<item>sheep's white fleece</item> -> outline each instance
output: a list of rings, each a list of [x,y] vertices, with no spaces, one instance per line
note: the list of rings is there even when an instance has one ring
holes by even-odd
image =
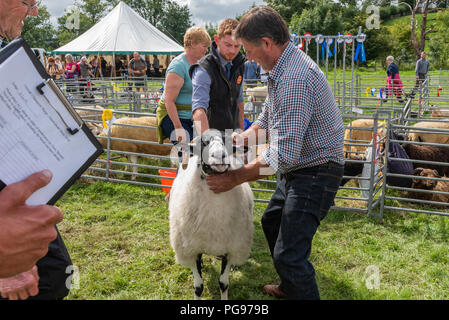
[[[198,254],[202,253],[217,256],[227,254],[229,263],[233,265],[242,265],[249,256],[252,243],[254,226],[253,221],[253,194],[248,183],[244,183],[226,192],[218,194],[213,193],[207,185],[206,180],[201,179],[200,175],[199,156],[194,156],[189,159],[187,170],[183,170],[181,165],[171,190],[169,203],[170,219],[170,240],[175,253],[176,262],[189,267],[194,264]]]

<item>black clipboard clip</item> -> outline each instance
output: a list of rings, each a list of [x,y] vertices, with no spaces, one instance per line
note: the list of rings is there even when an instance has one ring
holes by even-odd
[[[60,91],[56,84],[54,83],[53,79],[50,78],[36,87],[37,91],[46,99],[48,103],[54,110],[58,115],[61,120],[64,124],[68,132],[72,135],[76,134],[81,128],[82,124],[77,128],[72,129],[66,122],[58,110],[56,109],[45,95],[43,88],[47,85],[52,89],[57,96],[63,103],[69,112],[75,119],[76,120],[80,120],[78,123],[82,121],[73,109],[72,107],[65,97]]]

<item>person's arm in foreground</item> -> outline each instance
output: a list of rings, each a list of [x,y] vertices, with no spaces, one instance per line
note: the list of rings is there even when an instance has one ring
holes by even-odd
[[[47,205],[31,206],[25,204],[26,199],[37,190],[47,185],[51,179],[51,173],[48,170],[36,173],[19,182],[6,186],[0,193],[0,278],[10,277],[32,269],[36,262],[47,253],[49,243],[54,240],[58,236],[54,225],[62,221],[63,215],[60,209],[54,206]]]
[[[24,300],[39,293],[38,285],[39,281],[39,278],[37,266],[34,266],[30,271],[24,272],[12,277],[0,279],[0,292],[2,297],[6,299],[13,300],[17,300],[19,299]]]

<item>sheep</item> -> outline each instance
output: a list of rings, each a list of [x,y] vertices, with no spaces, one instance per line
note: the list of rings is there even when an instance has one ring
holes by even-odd
[[[410,159],[415,160],[419,160],[436,162],[449,163],[449,147],[441,147],[433,146],[417,145],[410,143],[404,143],[403,147]],[[413,163],[414,170],[419,167],[431,169],[435,169],[441,176],[445,175],[449,176],[449,166],[441,165],[418,163]]]
[[[373,137],[374,119],[357,119],[352,121],[350,125],[345,130],[344,141],[347,143],[344,144],[345,158],[353,158],[354,154],[357,156],[361,154],[363,155],[366,151],[367,146],[363,145],[351,145],[345,144],[348,143],[354,143],[369,144]],[[380,133],[384,131],[383,127],[379,127],[378,132]]]
[[[268,87],[266,86],[262,86],[264,87],[258,87],[248,88],[246,91],[247,94],[250,102],[258,100],[262,101],[266,101],[265,100],[268,94]]]
[[[199,157],[197,152],[189,159],[185,171],[181,165],[171,190],[169,204],[170,243],[175,253],[176,262],[192,269],[194,277],[195,300],[200,300],[204,286],[201,274],[202,262],[202,253],[222,257],[222,267],[219,282],[222,300],[228,300],[229,274],[231,265],[237,266],[243,264],[249,256],[253,239],[253,214],[254,200],[252,192],[248,183],[244,183],[226,192],[216,194],[211,191],[206,183],[205,175],[237,169],[236,165],[226,150],[221,136],[212,130],[208,130],[205,134],[196,138],[192,141],[195,150],[201,149],[203,157]]]
[[[82,109],[76,109],[76,111],[84,121],[95,120],[100,121],[102,118],[102,114],[104,110],[104,108],[98,105],[94,106],[82,106]]]
[[[449,133],[444,134],[442,133],[419,131],[419,128],[436,129],[444,129],[449,130],[449,121],[444,122],[419,122],[415,123],[412,127],[413,130],[419,132],[409,132],[409,141],[413,141],[433,143],[449,144]]]
[[[436,106],[432,106],[428,109],[431,111],[431,116],[435,118],[449,118],[449,109],[445,108],[440,108]]]
[[[409,191],[407,195],[411,198],[429,201],[432,201],[445,203],[449,203],[449,180],[447,177],[443,177],[444,181],[442,180],[418,179],[413,179],[412,188],[417,189],[438,191],[439,192],[446,192],[447,194],[432,193],[428,193]],[[436,170],[429,169],[425,169],[420,167],[414,170],[414,174],[415,176],[435,178],[441,178],[441,177]],[[440,208],[448,208],[448,205],[440,204],[433,204],[433,206]]]
[[[349,162],[351,161],[346,161],[344,167],[344,176],[354,177],[360,175],[363,171],[365,158],[359,157],[355,156],[357,157],[353,157],[349,160],[357,160],[359,161]],[[352,179],[353,178],[343,178],[341,181],[340,186],[344,186],[348,181]]]
[[[166,156],[170,155],[171,147],[157,144],[158,139],[155,128],[157,124],[155,117],[139,117],[137,118],[123,117],[115,120],[111,128],[111,138],[118,138],[153,142],[156,144],[150,144],[138,143],[127,141],[119,141],[111,139],[110,144],[110,149],[120,151],[136,153],[143,153],[153,155],[159,155]],[[93,123],[88,123],[88,125],[93,132],[100,137],[108,137],[107,133],[103,131],[101,126]],[[131,162],[134,164],[132,169],[133,173],[131,179],[135,180],[138,169],[136,165],[137,163],[137,156],[131,155],[129,157]],[[100,138],[99,141],[106,150],[107,148],[107,139]],[[153,127],[154,128],[147,128],[123,126],[120,125],[133,125]],[[167,138],[163,143],[170,143]]]

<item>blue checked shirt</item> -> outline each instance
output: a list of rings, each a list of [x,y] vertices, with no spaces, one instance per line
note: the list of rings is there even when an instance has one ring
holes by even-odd
[[[286,173],[298,169],[310,167],[333,161],[340,164],[344,164],[343,144],[344,138],[344,128],[341,113],[337,106],[331,89],[323,73],[316,64],[303,52],[291,43],[289,43],[268,77],[268,97],[266,101],[264,110],[255,123],[267,131],[269,135],[269,146],[262,154],[268,165],[281,173]]]

